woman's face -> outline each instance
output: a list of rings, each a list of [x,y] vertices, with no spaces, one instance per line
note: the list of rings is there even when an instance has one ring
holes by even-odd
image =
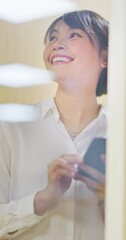
[[[60,21],[51,33],[43,54],[45,64],[47,69],[51,70],[55,73],[57,82],[60,83],[64,80],[72,79],[73,82],[77,85],[80,80],[82,84],[90,83],[91,80],[96,85],[101,71],[103,67],[103,57],[101,57],[97,48],[93,46],[87,35],[83,30],[79,29],[73,29],[68,26],[64,21]],[[73,79],[77,79],[77,81],[73,80]]]

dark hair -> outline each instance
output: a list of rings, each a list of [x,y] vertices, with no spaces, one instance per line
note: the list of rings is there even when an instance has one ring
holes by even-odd
[[[44,42],[46,43],[48,38],[50,34],[57,24],[58,22],[63,21],[69,26],[72,28],[75,28],[83,30],[88,36],[94,46],[98,46],[99,51],[101,51],[103,49],[108,49],[108,30],[109,24],[107,20],[106,20],[98,14],[92,11],[88,10],[80,10],[82,11],[78,11],[67,13],[60,17],[55,20],[49,27],[45,35]],[[97,86],[96,92],[96,96],[100,96],[107,93],[107,68],[104,68],[101,73]]]

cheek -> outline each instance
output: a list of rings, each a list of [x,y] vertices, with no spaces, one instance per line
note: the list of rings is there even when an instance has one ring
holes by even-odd
[[[78,54],[80,58],[80,60],[84,62],[84,63],[87,67],[89,66],[93,66],[91,67],[96,66],[100,66],[100,60],[99,55],[95,49],[91,47],[87,47],[84,51],[83,48],[79,48],[78,50]]]
[[[73,44],[73,45],[69,47],[70,51],[72,52],[75,57],[79,56],[83,50],[84,48],[84,47],[76,43],[77,44]]]

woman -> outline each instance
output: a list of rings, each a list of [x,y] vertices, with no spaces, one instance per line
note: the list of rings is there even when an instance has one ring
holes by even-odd
[[[84,167],[82,159],[87,149],[93,138],[98,137],[106,138],[107,130],[107,111],[105,107],[99,105],[95,96],[100,96],[107,92],[107,60],[108,38],[108,22],[97,14],[91,11],[85,10],[66,14],[57,19],[51,25],[47,31],[45,38],[45,48],[43,56],[45,62],[46,68],[53,71],[55,75],[55,80],[58,84],[58,88],[54,99],[51,98],[36,106],[40,110],[41,118],[38,122],[17,124],[1,123],[0,127],[1,135],[0,143],[2,151],[0,156],[1,168],[0,180],[1,184],[0,193],[1,209],[1,238],[13,238],[17,240],[37,240],[41,239],[76,240],[99,240],[103,239],[104,225],[99,205],[99,200],[104,200],[104,175],[93,169],[85,166],[85,170],[99,180],[97,182],[82,176],[78,173],[78,169],[82,166]]]

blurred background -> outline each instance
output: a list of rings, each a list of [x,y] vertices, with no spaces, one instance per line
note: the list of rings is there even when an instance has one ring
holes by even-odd
[[[30,21],[19,24],[13,24],[9,22],[3,21],[5,20],[0,20],[0,64],[20,63],[23,64],[30,65],[34,67],[45,68],[43,61],[42,53],[44,48],[43,39],[45,32],[49,25],[58,15],[42,18],[39,20]],[[57,87],[56,83],[52,82],[53,83],[43,85],[21,88],[12,88],[8,87],[0,86],[0,103],[27,103],[25,104],[32,103],[36,103],[41,101],[41,100],[54,95]],[[74,0],[74,2],[78,4],[78,9],[89,9],[95,11],[104,17],[109,21],[109,0],[79,0]],[[104,96],[97,100],[106,105],[107,98]],[[44,0],[43,1],[43,6],[44,8]]]
[[[114,239],[119,240],[126,240],[126,159],[126,124],[125,126],[126,118],[126,70],[125,66],[126,58],[126,0],[73,0],[73,2],[77,3],[79,9],[88,9],[97,12],[109,21],[111,12],[111,32],[110,36],[109,79],[112,79],[109,82],[109,96],[104,96],[99,98],[98,101],[104,104],[108,104],[110,112],[110,123],[108,137],[109,138],[108,145],[107,169],[106,196],[106,238],[104,239],[110,240]],[[26,22],[19,24],[13,24],[0,19],[0,64],[7,64],[16,63],[29,65],[33,67],[45,68],[43,61],[42,53],[44,48],[43,39],[45,32],[49,25],[58,15],[47,17],[32,21]],[[5,103],[21,103],[26,104],[39,102],[50,96],[54,96],[57,86],[53,81],[52,83],[37,86],[17,88],[13,88],[0,86],[0,104]],[[45,0],[41,0],[44,8]],[[1,9],[1,4],[2,0],[0,0],[0,11]]]

